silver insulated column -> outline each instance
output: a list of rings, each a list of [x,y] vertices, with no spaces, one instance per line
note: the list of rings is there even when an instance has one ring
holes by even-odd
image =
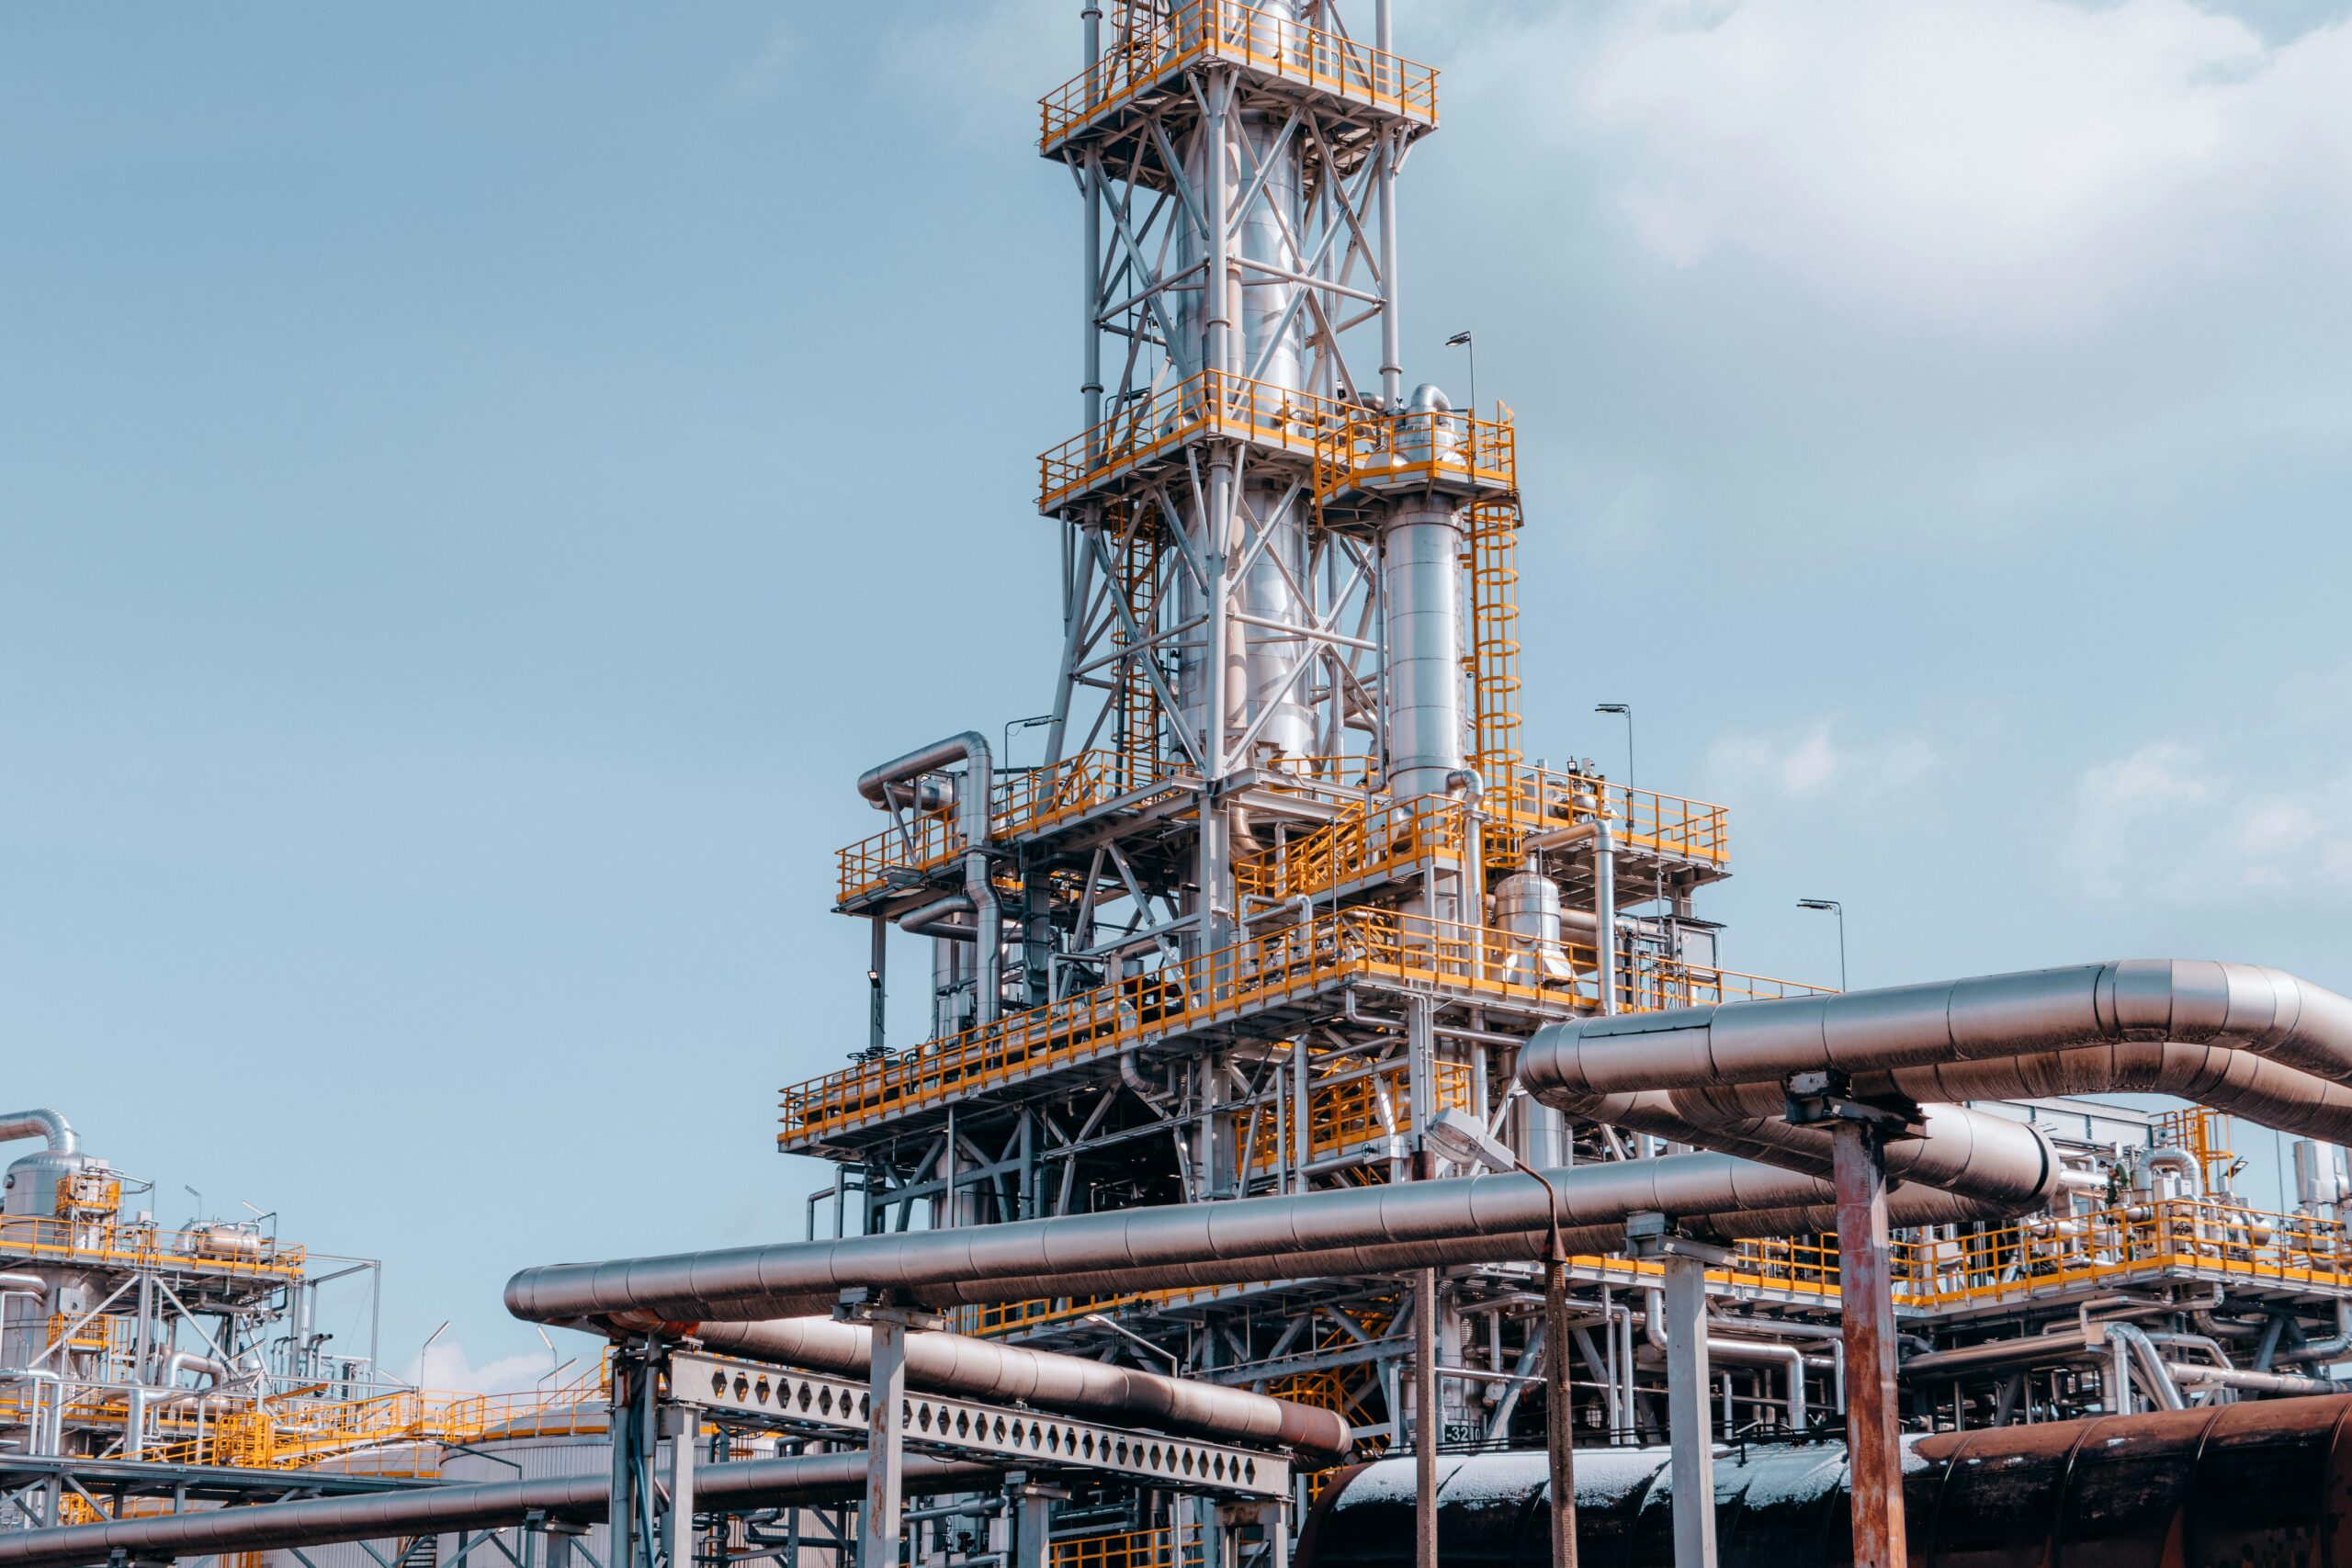
[[[1294,308],[1293,280],[1311,269],[1297,238],[1307,232],[1305,165],[1307,139],[1286,117],[1261,107],[1236,107],[1205,118],[1183,152],[1186,179],[1206,206],[1225,205],[1224,332],[1220,340],[1200,289],[1177,293],[1174,357],[1184,374],[1193,366],[1231,378],[1222,385],[1236,412],[1271,422],[1293,394],[1310,392],[1306,313]],[[1219,661],[1227,766],[1250,765],[1238,746],[1247,735],[1250,752],[1312,753],[1317,731],[1307,689],[1312,630],[1307,522],[1312,497],[1290,479],[1258,478],[1245,459],[1230,495],[1230,516],[1211,516],[1203,554],[1221,558],[1229,579],[1230,608],[1219,647],[1188,642],[1180,658],[1178,698],[1184,724],[1197,736],[1209,725],[1209,659]],[[1270,55],[1297,45],[1299,0],[1267,0],[1253,9],[1231,13],[1254,29],[1253,46]],[[1217,252],[1211,236],[1188,220],[1178,228],[1179,262],[1186,268],[1209,263]],[[1198,587],[1185,579],[1178,585],[1182,615],[1190,620],[1206,611]]]
[[[1405,500],[1381,531],[1385,577],[1384,619],[1386,670],[1388,790],[1393,800],[1403,801],[1448,790],[1448,777],[1464,764],[1461,557],[1464,546],[1463,517],[1455,503],[1440,495]]]

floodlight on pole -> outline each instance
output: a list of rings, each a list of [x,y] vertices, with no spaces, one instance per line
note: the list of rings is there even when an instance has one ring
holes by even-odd
[[[1477,407],[1476,378],[1475,335],[1467,330],[1455,333],[1445,340],[1445,347],[1461,346],[1468,351],[1469,397],[1468,408],[1472,418],[1476,419]]]
[[[1848,990],[1847,947],[1842,903],[1838,900],[1820,898],[1802,898],[1796,903],[1799,908],[1812,911],[1835,913],[1838,924],[1841,992]]]
[[[1547,1458],[1554,1500],[1552,1555],[1554,1568],[1576,1568],[1575,1490],[1566,1369],[1567,1321],[1566,1289],[1566,1256],[1561,1232],[1558,1193],[1548,1179],[1492,1135],[1476,1118],[1451,1106],[1437,1111],[1422,1133],[1422,1147],[1465,1168],[1484,1167],[1498,1173],[1515,1169],[1536,1179],[1546,1192],[1549,1230],[1544,1263]]]
[[[1626,784],[1629,795],[1634,782],[1634,712],[1632,705],[1624,703],[1603,703],[1596,705],[1594,711],[1599,714],[1621,716],[1625,719],[1627,744]]]

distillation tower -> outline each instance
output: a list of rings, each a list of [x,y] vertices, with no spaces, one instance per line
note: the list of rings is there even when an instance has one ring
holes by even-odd
[[[1419,1132],[1453,1111],[1539,1167],[1646,1157],[1665,1142],[1545,1108],[1517,1084],[1518,1055],[1537,1028],[1564,1019],[1807,994],[1811,987],[1726,971],[1693,898],[1730,871],[1724,809],[1608,779],[1589,764],[1530,765],[1520,740],[1516,541],[1523,521],[1510,412],[1465,406],[1406,369],[1397,237],[1404,166],[1438,121],[1437,72],[1395,51],[1388,0],[1356,9],[1328,0],[1114,0],[1082,8],[1083,70],[1041,100],[1039,150],[1075,177],[1084,277],[1077,433],[1040,456],[1037,507],[1059,538],[1062,646],[1042,765],[1010,767],[983,725],[869,770],[858,790],[888,824],[840,853],[837,908],[872,923],[872,1033],[846,1067],[785,1090],[779,1148],[832,1160],[837,1179],[809,1202],[811,1234],[876,1233],[1395,1183],[1448,1168]],[[1897,1240],[1940,1285],[1905,1299],[1922,1355],[1907,1395],[1947,1426],[2131,1405],[2095,1354],[1968,1353],[1967,1345],[2075,1312],[2104,1258],[2135,1256],[2100,1230],[2169,1201],[2242,1213],[2212,1117],[2021,1096],[1997,1108],[2051,1129],[2072,1167],[2070,1213],[2042,1233],[1948,1226]],[[1366,1453],[1410,1440],[1408,1304],[1395,1278],[1343,1276],[969,1308],[958,1326],[1319,1402],[1348,1415]],[[1747,1247],[1717,1276],[1724,1421],[1803,1427],[1840,1405],[1835,1249],[1805,1235]],[[1541,1442],[1530,1265],[1448,1269],[1437,1329],[1445,1443]],[[1572,1397],[1588,1440],[1649,1441],[1660,1433],[1654,1265],[1578,1258]],[[2242,1348],[2334,1343],[2344,1281],[2330,1274],[2265,1300],[2278,1332],[2230,1319]],[[886,1034],[885,997],[928,997],[919,1043]],[[2262,1227],[2334,1226],[2335,1177],[2308,1186],[2301,1218]],[[898,974],[892,927],[928,946],[928,973]],[[2017,1266],[2041,1240],[2084,1264]],[[2006,1269],[2027,1288],[1980,1290]]]

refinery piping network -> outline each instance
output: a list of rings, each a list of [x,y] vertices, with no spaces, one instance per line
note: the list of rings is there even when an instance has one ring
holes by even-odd
[[[517,1317],[601,1335],[598,1363],[514,1396],[433,1395],[319,1331],[322,1292],[376,1289],[371,1262],[314,1256],[254,1221],[160,1225],[140,1189],[49,1109],[0,1116],[0,1138],[40,1143],[9,1167],[0,1229],[0,1568],[242,1559],[241,1568],[1199,1568],[1494,1563],[2041,1562],[2071,1549],[2111,1563],[2352,1563],[2352,1404],[2331,1373],[2351,1360],[2352,1001],[2280,972],[2232,963],[2124,960],[1847,995],[1731,971],[1699,899],[1731,870],[1726,810],[1522,753],[1515,421],[1405,373],[1396,236],[1404,165],[1438,122],[1438,72],[1396,51],[1389,0],[1102,0],[1080,11],[1080,72],[1040,100],[1037,145],[1079,193],[1084,341],[1070,434],[1038,457],[1036,509],[1057,540],[1061,647],[1040,763],[1012,766],[988,715],[856,780],[871,830],[840,852],[834,908],[871,925],[870,1029],[841,1068],[783,1090],[778,1150],[832,1163],[801,1238],[722,1251],[526,1268],[506,1292]],[[2294,1212],[2261,1212],[2233,1190],[2237,1123],[2295,1134]]]

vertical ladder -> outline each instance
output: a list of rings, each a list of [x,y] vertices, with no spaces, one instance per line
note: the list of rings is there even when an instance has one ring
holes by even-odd
[[[1523,830],[1520,822],[1532,819],[1532,803],[1519,799],[1521,676],[1519,671],[1516,539],[1523,517],[1518,497],[1476,502],[1470,518],[1471,652],[1467,661],[1473,696],[1472,763],[1485,780],[1489,819],[1486,840],[1487,867],[1506,874],[1517,866]]]

